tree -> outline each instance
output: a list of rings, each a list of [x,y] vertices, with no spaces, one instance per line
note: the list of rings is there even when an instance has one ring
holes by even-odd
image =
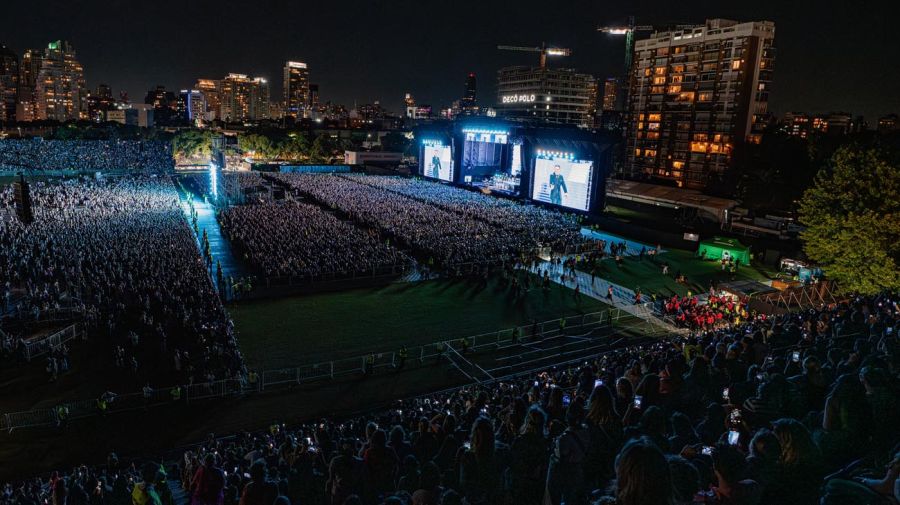
[[[872,294],[885,290],[900,289],[900,167],[894,157],[889,157],[884,151],[854,147],[843,147],[834,154],[829,167],[818,174],[814,185],[805,192],[800,205],[800,222],[808,228],[801,234],[807,256],[822,266],[828,276],[838,282],[844,289],[865,294]]]
[[[272,141],[267,136],[258,134],[241,134],[238,139],[238,146],[241,151],[255,159],[270,159],[274,157],[275,151]]]
[[[191,158],[198,156],[209,157],[212,151],[212,132],[197,130],[185,130],[178,133],[172,140],[173,153],[177,156]]]
[[[309,157],[311,162],[316,163],[323,163],[332,161],[333,149],[329,138],[324,135],[319,135],[314,140],[309,151]]]

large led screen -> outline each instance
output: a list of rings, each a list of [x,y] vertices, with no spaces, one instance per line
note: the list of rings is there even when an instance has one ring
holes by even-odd
[[[508,132],[499,130],[464,130],[465,138],[461,163],[462,171],[461,179],[463,183],[488,190],[518,195],[520,183],[520,176],[518,171],[514,172],[510,169],[507,158]]]
[[[576,160],[567,155],[554,155],[546,156],[538,155],[533,173],[532,196],[533,200],[587,212],[590,205],[593,165],[592,161]]]
[[[422,145],[420,160],[420,172],[423,176],[442,180],[452,182],[454,174],[451,150],[450,146],[438,145],[426,145]]]

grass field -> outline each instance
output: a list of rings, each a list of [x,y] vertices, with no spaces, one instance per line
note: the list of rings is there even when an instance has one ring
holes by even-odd
[[[603,259],[597,275],[609,281],[631,289],[639,287],[646,294],[653,293],[670,296],[674,293],[684,296],[690,289],[694,294],[707,291],[711,281],[722,282],[732,281],[732,275],[729,271],[722,272],[718,261],[702,261],[689,251],[669,249],[662,253],[656,260],[652,261],[646,255],[643,260],[636,257],[626,257],[619,268],[611,258]],[[734,276],[734,280],[750,280],[767,281],[776,273],[755,265],[741,267]],[[680,272],[687,276],[687,284],[675,283],[675,276]],[[662,262],[669,263],[669,276],[662,276]]]
[[[443,279],[412,283],[399,283],[380,288],[360,289],[342,292],[237,303],[228,307],[237,328],[240,346],[249,366],[260,368],[275,368],[361,355],[370,352],[397,350],[403,345],[412,346],[493,331],[531,322],[554,319],[562,315],[596,312],[609,307],[599,301],[583,296],[576,301],[572,290],[556,285],[547,294],[534,286],[525,298],[516,301],[508,289],[491,280],[484,289],[475,282],[466,280]]]

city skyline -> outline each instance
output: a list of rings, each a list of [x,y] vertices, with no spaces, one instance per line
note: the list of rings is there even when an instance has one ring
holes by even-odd
[[[789,111],[845,111],[871,119],[900,109],[900,99],[889,84],[900,78],[900,68],[881,64],[877,49],[890,43],[885,17],[843,6],[823,12],[771,1],[743,6],[698,2],[692,5],[647,4],[602,6],[574,0],[557,3],[550,13],[542,3],[524,0],[511,9],[497,2],[463,2],[451,5],[435,2],[387,2],[356,3],[333,6],[303,2],[275,8],[281,15],[271,16],[272,9],[246,9],[232,1],[179,3],[163,1],[155,5],[156,12],[174,11],[178,16],[158,17],[120,17],[124,8],[110,9],[96,0],[83,2],[79,11],[59,15],[60,3],[5,5],[9,18],[22,20],[5,29],[1,42],[20,55],[28,48],[45,47],[50,40],[68,40],[78,51],[89,89],[103,83],[134,98],[161,84],[172,90],[191,88],[198,78],[239,73],[264,77],[272,84],[271,97],[281,97],[281,70],[286,60],[304,61],[310,66],[310,82],[320,85],[323,101],[351,104],[379,101],[395,113],[403,110],[403,95],[409,91],[421,102],[444,106],[461,97],[469,71],[479,76],[479,103],[493,106],[497,71],[504,66],[537,64],[536,55],[498,51],[497,44],[539,45],[543,42],[573,48],[572,56],[550,64],[556,67],[571,67],[602,79],[619,75],[624,58],[624,39],[596,32],[597,25],[622,23],[629,15],[635,15],[638,24],[701,23],[708,18],[721,17],[740,21],[769,20],[775,22],[778,58],[771,102],[772,110],[779,115]],[[198,18],[215,12],[216,23],[195,23]]]

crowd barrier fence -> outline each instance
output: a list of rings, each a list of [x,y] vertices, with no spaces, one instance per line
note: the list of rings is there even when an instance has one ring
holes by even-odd
[[[278,391],[313,382],[364,374],[373,374],[405,368],[432,366],[450,352],[456,350],[478,351],[512,344],[515,337],[525,343],[535,343],[575,331],[586,331],[636,316],[620,308],[611,308],[602,311],[555,319],[471,336],[438,341],[431,344],[316,363],[257,372],[252,371],[244,377],[150,389],[146,391],[121,394],[104,394],[96,399],[62,402],[50,408],[0,414],[0,430],[11,432],[17,429],[60,426],[72,420],[174,404],[180,402],[188,403],[196,401]],[[513,336],[518,329],[519,335]]]

